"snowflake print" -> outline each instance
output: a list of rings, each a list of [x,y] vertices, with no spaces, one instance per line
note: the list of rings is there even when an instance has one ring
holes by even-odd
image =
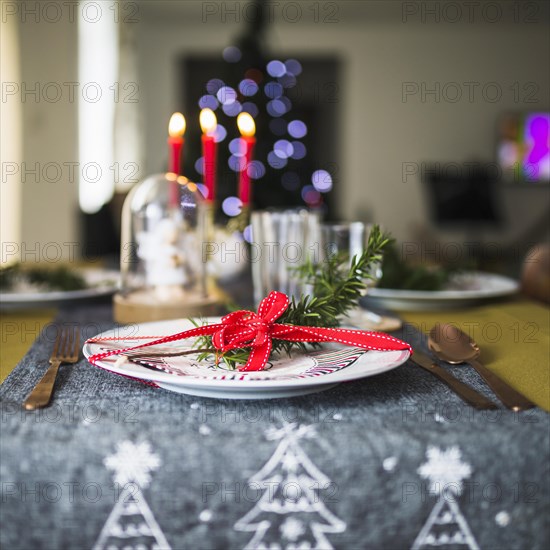
[[[137,483],[141,488],[145,488],[149,483],[151,479],[150,472],[156,470],[160,465],[160,460],[158,456],[152,452],[151,445],[147,442],[135,444],[130,441],[124,441],[117,444],[117,449],[116,453],[107,457],[104,461],[105,466],[109,469],[115,471],[114,481],[122,486],[132,482]]]
[[[280,530],[282,537],[288,540],[293,542],[300,538],[306,531],[303,522],[299,520],[292,517],[288,517],[280,526]]]
[[[437,447],[429,446],[427,452],[428,461],[423,464],[417,470],[421,477],[431,480],[429,488],[431,493],[436,494],[440,493],[442,489],[458,495],[462,493],[464,479],[469,478],[472,472],[470,465],[462,461],[461,453],[459,448],[455,446],[449,448],[443,451]]]

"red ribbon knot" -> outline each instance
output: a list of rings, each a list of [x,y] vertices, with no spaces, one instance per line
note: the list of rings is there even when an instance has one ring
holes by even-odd
[[[252,348],[247,362],[239,371],[259,371],[265,367],[273,346],[272,339],[276,339],[297,342],[336,342],[365,349],[378,351],[411,350],[410,345],[398,339],[383,333],[337,328],[311,327],[274,323],[287,309],[290,303],[287,295],[274,291],[261,301],[257,313],[245,310],[233,312],[221,318],[221,323],[205,325],[134,347],[121,350],[112,350],[91,356],[89,360],[93,364],[106,357],[145,347],[183,339],[212,334],[212,345],[223,354],[233,349],[244,348]]]

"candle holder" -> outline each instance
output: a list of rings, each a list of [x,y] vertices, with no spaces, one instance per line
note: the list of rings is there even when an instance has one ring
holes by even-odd
[[[122,213],[121,260],[121,289],[114,297],[114,316],[116,321],[122,323],[132,323],[197,316],[213,315],[219,313],[223,302],[223,296],[214,286],[207,283],[207,257],[204,252],[204,243],[208,241],[208,207],[196,185],[184,177],[171,173],[152,175],[133,188],[126,199]]]

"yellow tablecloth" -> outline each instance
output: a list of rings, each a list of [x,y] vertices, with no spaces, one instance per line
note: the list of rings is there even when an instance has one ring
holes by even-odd
[[[530,301],[520,300],[463,310],[428,312],[401,312],[402,318],[426,334],[437,321],[455,323],[478,343],[482,351],[480,359],[485,365],[542,408],[550,412],[550,309]],[[0,320],[0,326],[2,342],[0,354],[0,381],[3,381],[27,351],[42,329],[54,318],[55,310],[35,310],[3,313]],[[456,366],[452,368],[469,368]]]
[[[459,327],[477,342],[481,350],[480,361],[488,368],[543,409],[550,411],[550,308],[529,301],[522,300],[463,310],[428,312],[401,312],[402,318],[426,334],[436,322],[445,322],[452,323]],[[469,368],[458,366],[451,368]]]
[[[52,321],[56,313],[56,309],[49,309],[45,310],[23,310],[0,314],[0,331],[1,336],[0,357],[0,383],[4,380],[17,364],[24,355],[45,326]]]

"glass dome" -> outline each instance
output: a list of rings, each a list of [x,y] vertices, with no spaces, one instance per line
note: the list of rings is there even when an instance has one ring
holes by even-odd
[[[152,175],[132,188],[123,206],[121,234],[121,289],[114,299],[115,319],[119,322],[141,322],[149,320],[169,319],[208,313],[213,300],[208,298],[206,286],[206,266],[202,257],[202,247],[205,231],[205,211],[204,202],[198,186],[184,177],[171,173]]]

